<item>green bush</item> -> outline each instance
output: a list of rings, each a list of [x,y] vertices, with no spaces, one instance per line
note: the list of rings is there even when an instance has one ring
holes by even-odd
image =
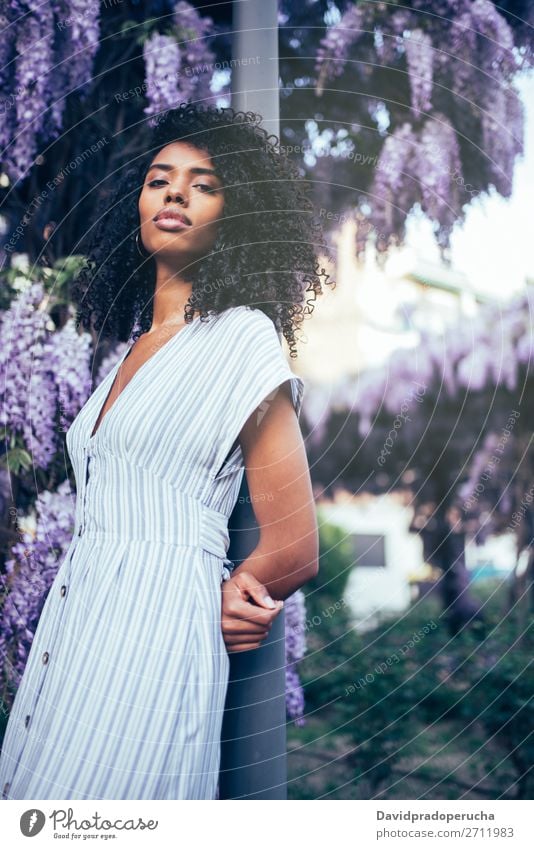
[[[475,770],[474,785],[484,780],[487,793],[512,793],[519,798],[529,798],[533,790],[534,738],[531,719],[533,692],[531,626],[519,628],[517,620],[507,614],[506,590],[494,583],[475,587],[484,605],[486,624],[484,631],[467,628],[452,639],[442,619],[439,601],[431,597],[420,600],[403,615],[362,636],[353,630],[345,606],[329,615],[337,598],[342,598],[350,564],[335,528],[324,532],[323,570],[315,580],[312,605],[308,605],[308,652],[299,669],[305,692],[307,714],[314,717],[330,734],[343,735],[343,757],[354,782],[354,798],[373,798],[393,781],[392,770],[401,775],[403,757],[421,763],[421,780],[425,780],[424,762],[434,757],[428,743],[444,734],[445,747],[438,746],[433,774],[439,774],[440,758],[449,753],[460,764],[465,761],[464,779],[470,769]],[[464,790],[453,774],[444,777],[442,791],[447,799]],[[506,779],[515,787],[495,790]],[[464,756],[465,733],[470,741]],[[452,748],[448,746],[449,733],[453,739]]]
[[[534,730],[532,724],[532,715],[534,696],[534,666],[532,638],[534,627],[534,616],[521,631],[514,620],[507,615],[496,622],[484,642],[469,658],[465,665],[464,677],[470,683],[460,707],[463,722],[477,725],[481,728],[488,743],[481,752],[487,772],[509,770],[515,777],[513,792],[518,799],[532,798],[534,790]]]

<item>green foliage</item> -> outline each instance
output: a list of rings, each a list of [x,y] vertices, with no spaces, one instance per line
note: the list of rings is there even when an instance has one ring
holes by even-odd
[[[40,268],[39,270],[46,288],[53,293],[57,299],[61,297],[70,303],[68,295],[68,288],[79,272],[85,265],[87,261],[85,255],[81,254],[75,254],[63,257],[54,262],[51,268]]]
[[[429,662],[429,656],[435,656],[446,636],[434,617],[411,613],[378,631],[360,635],[350,628],[339,638],[329,642],[327,630],[314,632],[316,647],[312,662],[303,664],[301,671],[308,709],[335,712],[335,731],[350,735],[350,746],[345,757],[354,778],[356,795],[362,798],[372,798],[391,777],[391,771],[405,755],[408,748],[412,755],[424,745],[418,737],[421,726],[421,704],[436,686],[435,670]],[[327,640],[323,649],[318,643],[320,637]]]
[[[6,267],[0,271],[0,310],[7,310],[16,296],[28,286],[34,283],[42,283],[45,290],[52,298],[53,306],[67,305],[71,303],[69,288],[81,269],[86,266],[87,258],[82,254],[74,254],[58,259],[49,266],[38,264],[29,264],[22,260],[10,267]]]
[[[515,778],[513,792],[516,797],[522,799],[531,798],[534,791],[534,731],[532,723],[534,692],[534,668],[533,651],[534,616],[530,615],[525,622],[519,622],[514,615],[500,613],[497,607],[489,611],[491,625],[486,638],[466,659],[464,671],[456,673],[470,682],[460,707],[463,723],[471,723],[481,728],[487,741],[491,741],[491,746],[486,744],[480,752],[487,772],[506,766]]]
[[[316,577],[306,584],[306,608],[310,618],[318,616],[324,617],[329,608],[334,607],[336,614],[345,621],[346,606],[343,602],[343,596],[348,575],[351,569],[353,557],[350,539],[346,531],[339,527],[326,521],[318,508],[317,512],[319,527],[319,571]]]
[[[457,798],[460,792],[474,799],[481,795],[531,798],[533,786],[534,738],[531,721],[533,688],[531,635],[534,618],[522,623],[507,612],[507,590],[494,582],[474,586],[488,621],[484,632],[466,628],[452,640],[440,616],[440,604],[431,595],[416,603],[403,615],[364,636],[353,631],[344,606],[332,616],[324,615],[337,593],[342,598],[349,560],[344,560],[334,541],[343,539],[338,530],[323,526],[321,530],[323,551],[323,584],[313,589],[313,615],[307,598],[308,624],[308,651],[300,667],[309,721],[342,741],[342,757],[350,786],[350,798],[375,798],[404,781],[408,763],[421,765],[412,769],[424,786],[438,786],[443,798]],[[473,794],[469,794],[470,785],[461,781],[465,775],[473,783]],[[439,774],[440,756],[449,766]],[[340,750],[333,738],[328,748]],[[456,778],[456,768],[449,765],[457,763],[461,778]]]
[[[20,475],[23,471],[28,472],[32,467],[32,458],[28,451],[23,446],[19,446],[7,449],[0,458],[0,469],[8,470],[10,474],[16,476]]]

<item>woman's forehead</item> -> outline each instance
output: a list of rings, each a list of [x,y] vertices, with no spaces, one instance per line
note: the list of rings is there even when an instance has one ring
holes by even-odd
[[[180,168],[184,166],[197,166],[215,170],[209,152],[184,141],[178,141],[169,143],[160,149],[153,157],[147,169],[157,166],[164,165],[164,169],[169,171],[175,168]]]

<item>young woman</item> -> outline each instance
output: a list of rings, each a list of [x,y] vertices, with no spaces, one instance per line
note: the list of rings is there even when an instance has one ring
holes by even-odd
[[[87,269],[78,281],[79,321],[118,340],[133,342],[89,398],[66,434],[76,480],[76,523],[73,539],[46,599],[8,725],[0,762],[0,786],[6,799],[217,799],[221,727],[228,681],[229,653],[258,648],[287,597],[318,572],[318,540],[310,477],[298,421],[304,384],[288,367],[277,331],[294,347],[294,331],[303,317],[306,292],[322,292],[315,250],[320,231],[295,170],[257,124],[258,115],[184,105],[170,111],[153,131],[149,150],[129,166],[112,200],[102,211],[89,236]],[[228,525],[245,469],[260,533],[259,545],[236,569],[227,558]]]

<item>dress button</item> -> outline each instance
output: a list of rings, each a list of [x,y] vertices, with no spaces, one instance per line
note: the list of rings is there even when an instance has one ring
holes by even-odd
[[[10,786],[10,782],[6,782],[3,789],[3,797],[7,797],[7,794],[9,790]]]
[[[47,663],[49,658],[49,654],[48,652],[44,652],[42,659],[43,664],[45,664]]]
[[[30,715],[27,715],[25,718],[25,727],[28,727],[30,719]]]
[[[65,597],[67,589],[66,585],[62,585],[60,590],[61,596]]]

